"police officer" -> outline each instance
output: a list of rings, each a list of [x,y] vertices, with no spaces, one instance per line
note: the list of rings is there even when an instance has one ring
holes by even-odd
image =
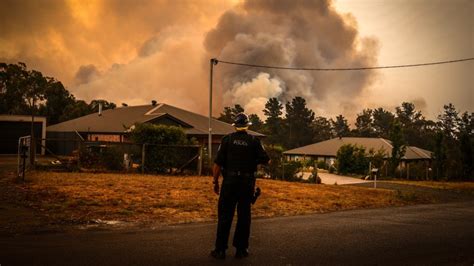
[[[269,158],[258,138],[248,134],[246,131],[251,124],[247,116],[243,113],[238,113],[235,118],[233,125],[237,131],[228,135],[223,138],[217,154],[213,168],[214,186],[214,192],[219,195],[219,184],[218,179],[222,170],[223,179],[218,204],[218,219],[217,234],[215,248],[210,254],[215,258],[224,259],[230,231],[236,206],[238,218],[233,241],[233,245],[236,249],[235,257],[238,258],[248,257],[248,252],[251,218],[251,202],[254,194],[255,182],[255,174],[258,164],[268,164]]]

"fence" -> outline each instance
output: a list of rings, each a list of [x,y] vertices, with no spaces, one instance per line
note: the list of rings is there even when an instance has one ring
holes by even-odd
[[[30,136],[23,136],[25,137],[20,137],[18,141],[17,154],[17,160],[18,164],[17,171],[17,178],[22,181],[26,180],[25,179],[25,173],[26,171],[29,167],[29,162],[31,138]]]
[[[182,174],[196,174],[201,175],[203,168],[203,147],[199,145],[169,145],[139,144],[123,142],[89,141],[84,141],[76,139],[39,139],[36,141],[45,143],[46,155],[53,158],[41,166],[48,167],[65,168],[69,170],[86,170],[134,172],[149,173]]]

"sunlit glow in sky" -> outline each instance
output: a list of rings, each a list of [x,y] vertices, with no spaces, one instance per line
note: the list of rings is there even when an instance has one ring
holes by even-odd
[[[294,39],[275,18],[282,16],[292,22],[290,8],[296,1],[250,1],[240,0],[218,1],[207,0],[189,1],[154,0],[146,1],[71,0],[63,1],[0,1],[0,61],[9,63],[24,62],[31,68],[58,79],[78,98],[88,100],[100,98],[131,105],[148,103],[153,99],[203,113],[207,110],[207,99],[209,58],[228,54],[233,49],[242,52],[236,45],[251,45],[245,49],[268,47],[285,51],[281,61],[297,58],[313,45],[324,45],[331,51],[349,39],[354,38],[354,51],[327,65],[334,66],[346,62],[385,65],[411,64],[474,57],[474,0],[345,0],[301,2],[303,14],[311,8],[321,17],[313,23],[325,23],[326,7],[331,11],[328,25],[336,27],[341,15],[346,26],[347,35],[325,37],[322,24],[308,25],[308,29],[319,33],[317,41],[303,37],[299,40]],[[248,107],[260,112],[267,96],[278,95],[283,100],[302,92],[318,115],[333,116],[343,113],[351,119],[364,108],[384,107],[392,110],[403,101],[412,101],[430,119],[436,118],[444,104],[451,102],[462,111],[474,111],[473,83],[474,61],[462,63],[419,68],[379,70],[363,78],[355,74],[353,80],[358,82],[353,93],[337,89],[345,84],[351,89],[351,79],[344,79],[332,74],[327,76],[328,82],[323,78],[312,80],[317,76],[251,73],[244,78],[229,72],[221,64],[216,67],[216,115],[225,104],[242,103],[237,101],[250,98]],[[300,89],[285,92],[285,84],[297,84]],[[208,38],[208,32],[220,28],[218,38]],[[253,96],[237,97],[243,91],[257,95]],[[341,43],[324,44],[325,40],[339,40]],[[267,34],[276,28],[283,34]],[[231,20],[238,15],[246,21]],[[252,25],[260,28],[253,34]],[[220,38],[227,39],[227,43],[219,43]],[[261,15],[261,25],[255,21]],[[305,46],[307,40],[315,42]]]

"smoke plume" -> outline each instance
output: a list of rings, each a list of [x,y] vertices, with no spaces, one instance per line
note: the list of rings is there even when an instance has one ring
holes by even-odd
[[[0,2],[0,60],[11,63],[24,62],[31,68],[39,70],[62,81],[77,98],[88,100],[100,98],[115,102],[125,102],[131,105],[149,103],[151,99],[176,105],[195,111],[205,113],[207,109],[207,94],[209,74],[209,58],[257,64],[311,67],[361,67],[375,64],[377,56],[377,41],[369,38],[361,38],[358,34],[355,20],[348,15],[343,16],[337,13],[329,0],[254,0],[238,1],[184,0],[180,1],[162,0],[113,1],[109,0],[76,0],[20,1],[6,0]],[[260,69],[225,65],[221,63],[215,67],[215,115],[225,106],[238,103],[245,107],[247,112],[260,114],[267,99],[274,96],[285,102],[296,96],[303,96],[317,113],[330,115],[338,114],[349,106],[357,106],[357,99],[374,78],[374,72],[318,72]]]
[[[329,0],[310,1],[302,0],[287,1],[269,0],[258,0],[256,1],[246,1],[237,7],[224,13],[215,28],[208,33],[205,40],[205,46],[210,56],[216,56],[222,60],[255,64],[295,67],[328,68],[355,67],[372,66],[376,64],[378,49],[377,40],[359,37],[355,21],[349,17],[344,17],[337,13]],[[218,67],[220,72],[218,84],[222,86],[225,105],[238,103],[259,113],[264,107],[264,97],[275,96],[285,102],[296,96],[304,97],[312,108],[326,111],[323,113],[336,114],[343,109],[348,114],[357,112],[346,106],[358,106],[353,102],[373,80],[375,73],[370,71],[336,72],[296,71],[254,68],[230,65],[223,65]],[[278,84],[278,90],[267,84]],[[268,82],[261,82],[264,78]]]

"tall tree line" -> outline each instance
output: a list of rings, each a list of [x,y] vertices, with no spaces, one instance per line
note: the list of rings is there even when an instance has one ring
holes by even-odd
[[[93,100],[89,103],[77,99],[65,88],[61,82],[51,77],[44,76],[41,72],[34,70],[28,70],[25,63],[12,64],[0,63],[0,114],[29,115],[46,116],[48,125],[54,124],[82,116],[98,111],[99,103],[102,104],[104,110],[117,107],[114,103],[103,100]]]
[[[249,115],[254,123],[250,129],[266,134],[265,144],[290,149],[338,137],[379,137],[391,140],[395,148],[392,152],[392,165],[396,165],[404,154],[405,146],[409,145],[419,147],[433,152],[433,178],[466,179],[474,179],[474,113],[465,112],[460,114],[452,103],[444,105],[443,112],[438,116],[436,122],[425,118],[412,102],[404,102],[392,112],[381,107],[373,109],[363,109],[357,115],[353,128],[342,114],[332,118],[317,115],[308,107],[304,98],[296,97],[284,104],[276,98],[270,98],[267,102],[263,111],[264,117],[263,121],[255,114]],[[238,104],[233,107],[225,107],[219,118],[221,121],[231,122],[234,115],[245,110]]]

